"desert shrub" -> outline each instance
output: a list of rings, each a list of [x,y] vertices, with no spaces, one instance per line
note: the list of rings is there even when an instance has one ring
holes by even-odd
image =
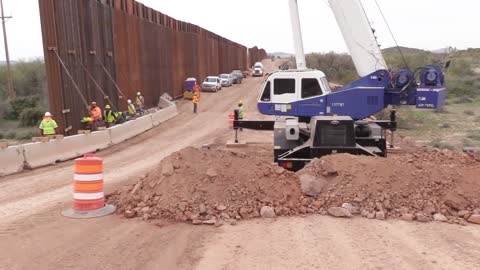
[[[16,138],[17,134],[15,131],[11,131],[7,133],[5,138],[7,139],[11,139],[11,140]]]
[[[17,139],[22,140],[30,140],[34,137],[38,135],[35,131],[31,130],[29,131],[25,131],[17,135]]]
[[[11,120],[17,120],[25,109],[34,108],[37,106],[39,99],[37,96],[27,96],[25,97],[18,97],[15,99],[10,101],[11,110],[9,111],[5,114],[5,118]]]
[[[474,116],[475,114],[475,112],[471,110],[465,110],[463,113],[466,115],[470,116]]]
[[[27,108],[22,111],[19,118],[21,127],[28,127],[37,125],[41,120],[43,116],[43,111],[42,111],[38,108],[34,107],[36,108]]]
[[[431,141],[430,146],[434,147],[435,148],[442,149],[455,150],[455,147],[452,145],[448,143],[444,142],[439,139],[433,139],[435,140]]]

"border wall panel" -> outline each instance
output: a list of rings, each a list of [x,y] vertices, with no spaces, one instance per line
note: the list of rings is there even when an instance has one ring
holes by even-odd
[[[80,120],[86,112],[86,104],[95,101],[101,106],[108,104],[125,111],[127,99],[135,99],[136,91],[141,91],[145,97],[147,107],[157,106],[161,94],[167,93],[176,98],[183,94],[184,80],[188,77],[195,77],[200,83],[206,76],[229,72],[235,69],[245,69],[254,62],[266,57],[266,52],[255,47],[250,49],[215,34],[196,25],[177,20],[132,0],[39,0],[50,103],[52,111],[61,129],[72,126],[72,130],[65,135],[75,134],[80,127]],[[56,55],[48,48],[55,48],[66,68],[73,78],[72,82]],[[74,84],[80,89],[81,94],[77,93]],[[69,109],[70,113],[62,114],[64,109]]]

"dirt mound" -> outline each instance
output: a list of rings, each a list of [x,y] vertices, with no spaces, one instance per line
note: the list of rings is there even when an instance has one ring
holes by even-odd
[[[314,203],[325,209],[341,206],[346,203],[345,207],[353,209],[353,211],[366,217],[383,219],[389,217],[411,220],[426,221],[433,220],[436,213],[439,219],[447,218],[448,221],[458,223],[464,222],[461,218],[467,219],[472,213],[480,210],[480,165],[465,154],[448,151],[434,151],[399,154],[386,158],[378,158],[343,154],[328,156],[313,161],[297,174],[301,177],[309,176],[316,179],[322,186],[321,190]]]
[[[186,148],[164,159],[158,167],[135,185],[127,186],[109,197],[109,202],[114,203],[119,207],[119,211],[129,217],[139,216],[147,219],[160,217],[178,221],[203,222],[213,222],[220,219],[246,219],[259,216],[262,206],[271,206],[279,214],[288,215],[296,213],[298,201],[301,196],[301,192],[296,175],[279,167],[271,165],[271,159],[265,152],[252,154],[218,149],[206,149]],[[269,156],[272,151],[268,150]]]
[[[480,164],[465,154],[448,151],[427,150],[399,153],[386,158],[379,158],[341,154],[322,157],[311,162],[301,171],[293,173],[271,164],[271,146],[258,146],[242,151],[234,151],[216,147],[209,149],[186,148],[164,159],[158,167],[137,183],[116,192],[107,199],[119,207],[119,212],[128,217],[141,217],[145,219],[160,218],[197,224],[217,224],[222,220],[248,219],[260,216],[267,217],[314,213],[348,217],[352,214],[377,219],[398,218],[408,220],[429,221],[434,219],[454,223],[464,223],[474,214],[476,219],[480,217]]]

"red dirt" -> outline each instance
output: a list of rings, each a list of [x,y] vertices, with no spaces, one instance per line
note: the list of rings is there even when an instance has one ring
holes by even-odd
[[[407,152],[390,156],[389,158],[379,158],[342,154],[323,157],[313,161],[302,170],[296,173],[289,172],[271,164],[271,151],[269,146],[260,146],[246,152],[228,150],[217,146],[210,149],[187,148],[173,154],[162,161],[158,168],[152,171],[135,185],[126,186],[109,197],[110,202],[119,206],[119,212],[128,217],[161,218],[184,222],[200,223],[204,221],[214,221],[232,219],[246,219],[258,217],[261,206],[272,206],[277,216],[313,213],[325,214],[329,207],[340,206],[344,203],[349,203],[355,207],[357,214],[372,218],[376,212],[381,212],[388,218],[399,218],[408,214],[420,221],[430,221],[434,213],[441,213],[452,223],[464,223],[470,214],[480,212],[480,187],[479,182],[480,164],[465,154],[448,151],[423,150],[405,145]],[[324,185],[318,197],[303,196],[298,177],[307,174],[323,181]]]
[[[262,206],[275,206],[280,214],[280,207],[286,208],[285,214],[295,213],[296,204],[301,196],[301,192],[296,175],[268,162],[269,158],[266,150],[253,154],[217,149],[198,149],[190,147],[175,153],[163,160],[158,168],[151,172],[136,185],[126,187],[110,197],[110,201],[119,205],[119,211],[130,217],[134,215],[143,217],[147,219],[158,217],[183,221],[241,218],[246,219],[259,216],[259,211]]]
[[[333,206],[340,206],[345,202],[350,203],[366,216],[381,211],[385,213],[387,217],[399,218],[404,214],[422,215],[427,220],[431,220],[434,213],[441,213],[453,222],[459,221],[458,216],[458,211],[467,210],[467,216],[480,207],[480,184],[480,164],[464,154],[447,151],[442,152],[421,152],[393,155],[388,158],[379,158],[359,156],[355,156],[344,154],[328,156],[313,161],[304,168],[299,174],[307,174],[326,180],[326,184],[315,202],[325,208]]]

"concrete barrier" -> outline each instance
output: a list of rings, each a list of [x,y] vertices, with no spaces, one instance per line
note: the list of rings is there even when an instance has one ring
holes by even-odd
[[[25,159],[23,153],[23,145],[18,146],[11,146],[0,150],[0,176],[3,176],[23,171]]]
[[[155,126],[157,126],[166,121],[178,115],[177,107],[174,105],[175,106],[170,106],[155,113],[154,113],[151,115],[152,119],[152,124]]]
[[[117,144],[134,137],[178,115],[177,106],[168,100],[162,99],[161,103],[164,108],[156,112],[108,129],[91,133],[66,137],[60,140],[53,140],[43,143],[31,143],[17,146],[13,146],[0,150],[0,176],[21,172],[24,167],[33,169],[53,164],[57,162],[69,160],[83,155],[107,148],[113,144]]]
[[[134,137],[152,128],[153,128],[152,120],[151,115],[147,115],[117,126],[115,126],[109,129],[112,143],[117,144]]]
[[[158,106],[163,109],[174,106],[176,107],[176,105],[172,102],[168,100],[163,97],[160,97]]]
[[[61,140],[54,140],[44,143],[33,143],[24,145],[25,161],[27,168],[36,168],[53,164],[60,161],[64,161],[79,157],[86,153],[90,153],[107,148],[111,145],[110,134],[109,130],[105,130],[101,131],[93,132],[91,134],[87,134],[68,136]]]

